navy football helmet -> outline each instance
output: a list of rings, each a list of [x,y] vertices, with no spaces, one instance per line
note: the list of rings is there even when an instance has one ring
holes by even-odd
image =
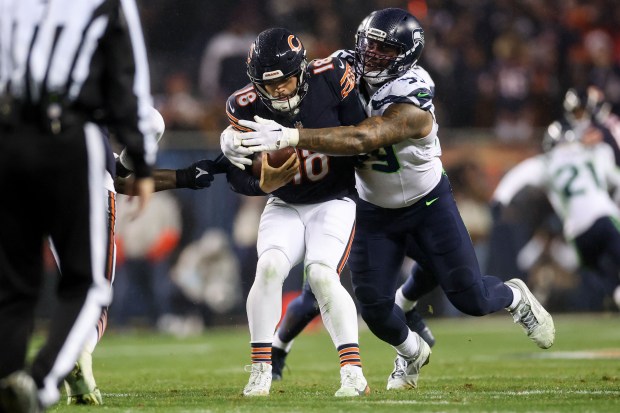
[[[557,145],[561,143],[566,143],[579,141],[582,137],[583,131],[581,128],[574,129],[571,124],[565,121],[553,121],[548,127],[545,132],[542,143],[542,147],[545,152],[550,150]]]
[[[306,51],[300,39],[287,29],[279,28],[273,28],[261,32],[251,46],[247,61],[247,74],[254,85],[260,97],[270,110],[294,114],[298,112],[298,107],[307,93],[308,87],[306,72],[307,66]],[[272,96],[265,88],[265,84],[290,78],[293,76],[297,76],[297,89],[285,99]]]
[[[369,84],[380,85],[391,79],[401,76],[418,61],[424,46],[424,32],[418,20],[412,15],[404,10],[396,8],[388,8],[371,13],[365,18],[360,25],[356,34],[355,69],[358,76],[362,76]]]
[[[599,122],[603,122],[611,112],[611,105],[605,101],[605,96],[603,91],[599,88],[595,86],[589,86],[585,88],[570,88],[565,94],[563,102],[564,113],[566,120],[575,126],[580,124],[589,122],[595,120]]]

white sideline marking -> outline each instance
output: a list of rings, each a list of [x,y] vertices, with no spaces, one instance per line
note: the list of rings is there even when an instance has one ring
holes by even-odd
[[[620,396],[620,391],[608,390],[528,390],[524,391],[487,391],[479,392],[486,397],[499,398],[503,396],[518,396],[541,395],[593,395]],[[436,400],[380,400],[374,401],[366,400],[364,404],[398,405],[431,405],[468,404],[467,400],[460,400],[452,402],[444,400],[434,401]],[[446,397],[446,393],[442,392],[429,392],[432,394],[431,399],[435,397]]]
[[[620,349],[598,349],[600,350],[572,351],[565,351],[540,353],[532,354],[530,358],[543,359],[620,359]]]
[[[471,359],[475,361],[481,361],[486,362],[501,359],[505,360],[509,358],[516,359],[558,359],[573,360],[606,359],[620,359],[620,349],[616,348],[609,349],[584,350],[580,351],[550,351],[531,353],[527,353],[504,355],[495,355],[491,356],[487,355],[481,355],[473,356]]]

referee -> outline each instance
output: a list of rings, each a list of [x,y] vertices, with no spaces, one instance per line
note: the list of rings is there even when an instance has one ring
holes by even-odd
[[[104,277],[107,230],[104,192],[105,154],[100,126],[106,126],[126,147],[136,177],[128,191],[138,196],[141,209],[145,206],[153,190],[151,171],[157,149],[151,124],[147,119],[152,104],[148,64],[135,0],[0,0],[0,207],[0,412],[39,412],[59,400],[58,386],[73,366],[103,307],[109,304],[111,297],[109,286]],[[58,304],[51,315],[47,339],[29,367],[25,368],[27,349],[34,325],[34,311],[42,281],[42,257],[43,239],[52,236],[60,260],[62,276],[57,287]]]

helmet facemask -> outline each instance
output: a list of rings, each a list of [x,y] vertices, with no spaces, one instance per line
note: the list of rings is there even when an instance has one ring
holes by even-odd
[[[288,76],[284,77],[281,71],[270,72],[263,74],[269,80],[252,80],[253,83],[260,97],[269,108],[278,112],[289,113],[293,115],[297,114],[299,110],[298,108],[306,94],[308,89],[308,84],[306,80],[306,75],[307,61],[304,59],[301,63],[299,71]],[[266,85],[283,81],[294,77],[298,80],[294,91],[287,96],[274,96],[268,92]]]
[[[365,36],[358,36],[356,51],[355,69],[358,76],[362,76],[369,84],[375,85],[383,83],[393,78],[400,76],[398,70],[405,58],[401,47],[383,42],[371,39]]]
[[[424,32],[416,18],[402,9],[389,8],[374,12],[365,18],[358,28],[356,36],[355,65],[356,75],[364,79],[370,85],[379,86],[388,81],[401,76],[410,68],[416,64],[424,47]]]

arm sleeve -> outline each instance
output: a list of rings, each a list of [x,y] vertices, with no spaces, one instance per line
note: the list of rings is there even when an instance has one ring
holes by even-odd
[[[260,189],[260,181],[249,173],[247,170],[242,170],[233,165],[222,153],[214,160],[216,168],[215,173],[226,173],[227,180],[231,189],[235,192],[243,195],[252,196],[263,196],[268,195]]]
[[[148,62],[137,8],[134,0],[120,0],[118,8],[112,11],[110,23],[101,45],[106,56],[105,78],[106,86],[105,104],[107,115],[107,124],[121,143],[125,145],[128,156],[131,160],[135,176],[139,178],[149,176],[155,160],[157,148],[156,139],[156,128],[151,119],[152,98],[150,90],[150,80]]]
[[[260,181],[256,178],[245,171],[242,170],[232,165],[226,173],[230,188],[235,192],[243,195],[252,196],[263,196],[267,194],[260,189]]]
[[[492,199],[493,202],[498,202],[502,205],[508,205],[517,193],[526,186],[542,187],[544,184],[544,159],[538,156],[524,160],[513,168],[502,178],[493,194]]]

